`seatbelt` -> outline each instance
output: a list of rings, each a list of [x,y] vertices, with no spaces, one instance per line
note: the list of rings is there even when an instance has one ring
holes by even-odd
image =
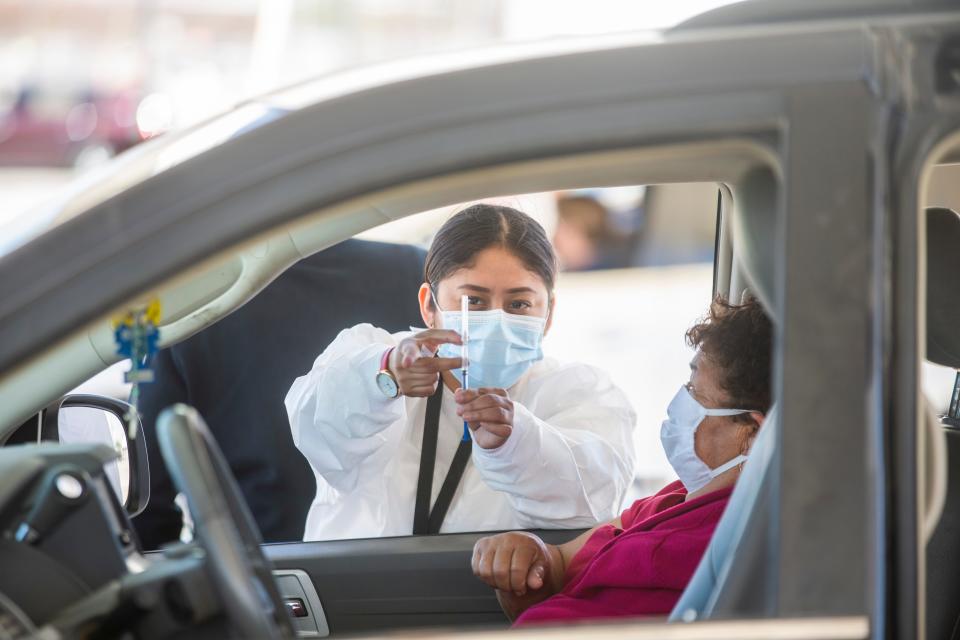
[[[460,443],[432,510],[430,508],[433,476],[435,465],[439,426],[439,419],[444,385],[441,379],[434,395],[428,399],[425,418],[414,517],[413,534],[418,535],[438,533],[464,472],[472,450],[472,439]]]

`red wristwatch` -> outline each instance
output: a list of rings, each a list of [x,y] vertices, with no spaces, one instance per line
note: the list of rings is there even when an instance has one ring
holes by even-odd
[[[384,352],[381,358],[380,369],[376,376],[376,382],[377,386],[383,394],[389,398],[397,398],[400,394],[400,390],[399,385],[395,377],[389,368],[389,362],[390,356],[394,349],[392,346]]]

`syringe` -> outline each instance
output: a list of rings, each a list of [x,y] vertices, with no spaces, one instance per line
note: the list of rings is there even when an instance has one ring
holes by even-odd
[[[469,309],[469,296],[463,295],[461,298],[461,329],[460,331],[462,343],[461,351],[462,359],[462,386],[464,390],[469,389],[469,354],[468,349],[469,331],[469,321],[468,317]],[[468,422],[464,419],[462,442],[469,442],[470,436]]]

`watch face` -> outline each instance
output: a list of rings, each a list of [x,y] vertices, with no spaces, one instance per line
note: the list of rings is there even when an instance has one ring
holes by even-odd
[[[377,384],[382,393],[388,397],[393,398],[397,396],[399,391],[398,387],[394,379],[389,375],[383,372],[377,373],[376,380]]]

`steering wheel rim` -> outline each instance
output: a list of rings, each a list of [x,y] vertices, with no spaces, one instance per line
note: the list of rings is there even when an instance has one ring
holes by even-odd
[[[177,404],[161,412],[157,422],[158,443],[165,463],[175,485],[187,498],[197,537],[205,551],[210,574],[221,598],[224,609],[238,637],[281,639],[297,637],[271,572],[272,566],[264,555],[260,546],[262,539],[239,489],[219,448],[200,414],[189,405]]]

